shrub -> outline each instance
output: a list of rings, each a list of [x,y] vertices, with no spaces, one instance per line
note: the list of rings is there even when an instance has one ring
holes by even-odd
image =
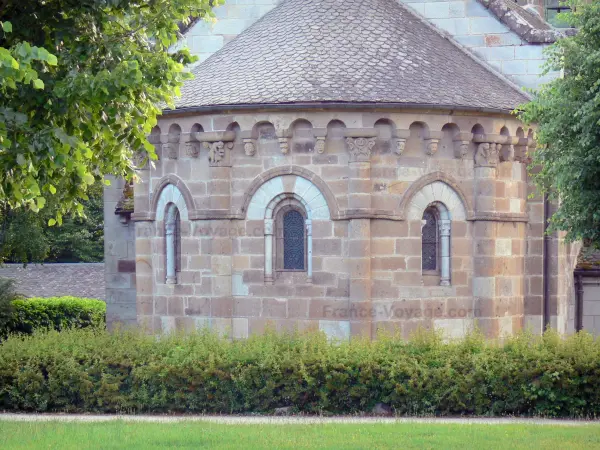
[[[40,329],[44,330],[49,329],[59,331],[71,328],[100,327],[104,325],[105,319],[106,305],[102,300],[72,297],[53,297],[51,298],[36,298],[18,299],[12,301],[12,315],[5,328],[5,335],[9,333],[23,333],[30,334],[36,330]]]
[[[280,406],[293,406],[298,412],[328,414],[352,414],[368,411],[379,401],[390,405],[398,415],[537,415],[559,417],[597,417],[600,412],[600,343],[584,332],[564,339],[551,332],[539,337],[523,334],[510,339],[501,346],[473,334],[461,341],[445,342],[436,334],[420,333],[408,342],[384,335],[376,341],[358,340],[340,344],[329,343],[323,335],[266,335],[233,342],[206,331],[188,335],[150,336],[134,331],[109,332],[89,328],[12,337],[0,345],[0,410],[72,412],[154,412],[236,413],[269,412]]]

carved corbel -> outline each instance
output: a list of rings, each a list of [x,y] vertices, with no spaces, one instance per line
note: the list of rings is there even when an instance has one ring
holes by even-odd
[[[406,144],[407,139],[403,138],[396,138],[394,148],[394,153],[399,156],[401,156],[405,150]]]
[[[468,155],[471,139],[471,133],[459,133],[455,137],[453,141],[454,147],[454,154],[455,158],[460,159],[466,159]]]
[[[196,158],[198,157],[200,153],[201,143],[196,140],[192,135],[190,135],[185,145],[185,151],[187,156],[192,158]]]
[[[174,160],[178,158],[180,137],[180,134],[169,133],[167,136],[167,143],[163,144],[162,149],[163,155],[170,159]]]
[[[408,138],[410,137],[410,130],[397,130],[394,138],[393,139],[393,153],[397,155],[397,156],[401,156],[404,152]]]
[[[426,154],[430,156],[434,156],[437,152],[438,151],[439,139],[435,138],[428,138],[430,139],[425,139],[426,147]]]
[[[244,151],[246,155],[247,156],[254,156],[256,153],[256,143],[254,139],[243,139],[244,147]]]
[[[326,137],[317,136],[316,139],[315,149],[316,153],[321,154],[325,153],[326,143]]]
[[[279,137],[281,138],[278,138],[279,143],[281,152],[282,154],[286,155],[289,153],[289,149],[290,145],[289,142],[289,138],[283,137]]]

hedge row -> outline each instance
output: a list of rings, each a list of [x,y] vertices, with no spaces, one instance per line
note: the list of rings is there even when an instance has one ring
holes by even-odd
[[[49,329],[59,331],[71,328],[101,327],[105,324],[106,304],[100,300],[74,297],[53,297],[51,298],[32,298],[12,300],[10,314],[0,332],[4,336],[10,333],[21,333],[30,334],[37,330],[45,330]]]
[[[82,329],[10,338],[0,345],[0,411],[123,412],[268,413],[278,407],[291,406],[298,412],[349,414],[369,411],[377,403],[385,403],[401,415],[531,415],[574,417],[596,417],[600,415],[600,343],[584,332],[564,339],[550,332],[541,338],[523,334],[496,346],[475,333],[460,342],[445,342],[436,334],[420,333],[408,342],[385,336],[374,342],[360,340],[339,344],[331,343],[322,335],[268,335],[232,342],[209,333],[155,337],[132,331],[107,332],[102,330]]]

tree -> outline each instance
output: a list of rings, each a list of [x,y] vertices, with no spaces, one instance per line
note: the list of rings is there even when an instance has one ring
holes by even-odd
[[[88,190],[89,200],[81,202],[84,206],[83,215],[69,214],[64,216],[62,226],[48,227],[47,222],[52,216],[53,207],[46,208],[36,213],[28,209],[20,208],[12,210],[8,208],[0,215],[0,262],[19,263],[26,264],[31,263],[54,262],[68,263],[81,262],[99,262],[103,260],[104,243],[103,216],[103,187],[101,183],[97,183]]]
[[[107,174],[130,178],[135,176],[134,155],[141,154],[145,158],[156,159],[154,149],[146,139],[164,106],[171,106],[184,80],[191,76],[184,66],[194,60],[187,50],[169,51],[180,37],[178,25],[194,18],[211,18],[213,5],[223,4],[221,0],[0,0],[0,206],[11,209],[25,207],[34,212],[51,205],[57,210],[48,224],[61,223],[64,214],[70,212],[81,214],[90,188]]]
[[[532,156],[532,167],[538,168],[533,178],[539,188],[559,205],[551,220],[550,231],[565,230],[567,240],[584,240],[600,247],[600,2],[583,3],[570,1],[571,12],[561,18],[579,30],[575,36],[560,39],[547,50],[548,59],[545,71],[560,70],[564,75],[546,84],[534,95],[534,99],[524,107],[519,117],[525,122],[538,124],[537,135],[538,147]]]

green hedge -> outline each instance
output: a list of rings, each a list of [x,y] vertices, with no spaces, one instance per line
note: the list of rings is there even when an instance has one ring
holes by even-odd
[[[419,334],[409,342],[385,336],[374,342],[359,340],[341,344],[330,344],[323,335],[268,335],[232,342],[209,333],[155,337],[132,331],[74,330],[21,337],[13,336],[0,345],[0,411],[123,412],[268,413],[279,407],[292,405],[297,412],[329,414],[351,414],[370,411],[375,404],[382,402],[391,406],[398,415],[536,415],[570,417],[596,417],[600,415],[600,342],[583,333],[564,339],[550,332],[541,338],[524,334],[506,341],[502,346],[487,342],[480,335],[472,335],[461,341],[446,343],[436,334]]]
[[[100,300],[74,297],[53,297],[51,298],[38,298],[18,299],[12,301],[12,315],[2,335],[10,333],[23,333],[30,334],[39,329],[49,329],[59,331],[70,328],[101,327],[105,322],[106,304]]]

